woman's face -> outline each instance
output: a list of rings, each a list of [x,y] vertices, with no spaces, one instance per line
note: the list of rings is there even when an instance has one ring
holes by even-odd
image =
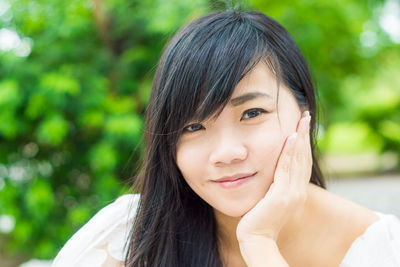
[[[190,122],[177,143],[177,165],[189,186],[205,201],[215,209],[228,216],[237,217],[245,215],[265,195],[273,181],[274,170],[286,137],[296,131],[297,124],[301,116],[301,112],[295,99],[288,88],[281,84],[278,97],[277,80],[265,63],[260,62],[237,85],[229,102],[218,117],[200,122]]]

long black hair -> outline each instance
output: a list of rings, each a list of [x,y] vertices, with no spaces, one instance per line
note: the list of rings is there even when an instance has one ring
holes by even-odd
[[[316,108],[314,87],[305,61],[297,46],[284,28],[274,20],[262,13],[255,11],[236,11],[231,10],[211,13],[195,20],[181,29],[172,39],[165,49],[157,67],[152,88],[151,96],[146,115],[145,148],[144,162],[133,188],[141,194],[139,205],[128,243],[125,266],[183,266],[188,267],[223,266],[218,247],[217,226],[213,208],[203,200],[188,186],[176,164],[176,146],[185,124],[194,119],[202,120],[221,111],[229,100],[236,85],[261,60],[266,62],[280,82],[284,83],[292,92],[301,108],[307,107],[312,115],[311,132],[313,159],[311,182],[323,188],[325,184],[315,156],[314,144]]]

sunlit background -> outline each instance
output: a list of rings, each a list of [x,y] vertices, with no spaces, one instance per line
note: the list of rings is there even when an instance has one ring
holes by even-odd
[[[129,190],[128,180],[138,167],[142,144],[143,114],[147,104],[156,64],[164,45],[182,24],[213,10],[238,4],[207,0],[0,0],[0,267],[17,266],[32,259],[52,259],[69,237],[97,211]],[[400,215],[400,174],[400,0],[331,0],[270,1],[266,0],[252,0],[239,4],[246,8],[254,7],[271,16],[285,26],[300,47],[309,64],[319,92],[321,105],[318,143],[322,154],[321,159],[330,190],[375,209]]]

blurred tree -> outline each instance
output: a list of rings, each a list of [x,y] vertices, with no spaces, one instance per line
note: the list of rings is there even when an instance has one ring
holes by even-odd
[[[369,152],[376,153],[391,152],[397,154],[400,159],[400,76],[398,75],[400,67],[400,30],[400,2],[391,0],[385,1],[378,0],[361,2],[349,0],[324,1],[316,0],[278,1],[250,0],[254,6],[277,20],[285,26],[297,43],[308,61],[319,92],[322,106],[321,115],[322,123],[321,128],[323,137],[319,145],[325,154],[352,154]],[[397,27],[397,32],[392,31]]]
[[[10,253],[24,253],[28,257],[51,258],[70,236],[99,209],[127,190],[126,178],[138,167],[142,142],[143,116],[149,95],[155,66],[165,43],[182,24],[211,10],[225,6],[220,1],[192,0],[91,0],[0,0],[0,241],[0,248]],[[400,150],[400,107],[398,71],[400,65],[399,44],[393,41],[380,25],[382,2],[360,3],[354,0],[281,2],[251,0],[250,4],[281,22],[291,33],[305,55],[315,76],[327,114],[324,124],[326,131],[321,144],[325,152],[351,152]]]
[[[8,43],[7,48],[0,44],[0,214],[0,224],[11,223],[10,227],[0,227],[0,237],[6,251],[24,253],[29,257],[51,258],[73,233],[99,209],[127,190],[128,186],[124,182],[137,167],[142,143],[143,115],[149,96],[153,72],[162,49],[167,40],[189,15],[196,17],[206,12],[206,2],[149,0],[145,1],[97,0],[90,1],[32,0],[0,0],[0,43]],[[10,44],[10,37],[15,40]]]

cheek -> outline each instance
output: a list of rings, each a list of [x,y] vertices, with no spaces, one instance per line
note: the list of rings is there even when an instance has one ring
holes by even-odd
[[[279,154],[281,150],[287,135],[285,130],[280,128],[279,126],[271,125],[266,126],[251,132],[248,136],[248,141],[251,145],[253,153],[260,159],[271,157],[275,159],[274,155]]]
[[[272,118],[253,130],[247,132],[247,139],[254,154],[265,164],[269,161],[269,165],[275,166],[281,152],[286,139],[290,135],[296,132],[297,124],[298,120],[296,114],[285,112],[280,112],[278,116]]]
[[[259,193],[262,197],[266,192],[273,181],[274,177],[275,169],[286,138],[286,134],[279,126],[273,123],[265,127],[261,130],[252,132],[248,137],[248,143],[250,154],[249,160],[252,164],[258,171],[262,180],[262,184],[259,185],[263,191]]]
[[[202,177],[202,170],[205,169],[200,166],[204,166],[202,158],[204,154],[201,147],[184,145],[177,145],[177,165],[183,176],[189,185],[193,185],[197,181],[199,181],[198,177]]]

